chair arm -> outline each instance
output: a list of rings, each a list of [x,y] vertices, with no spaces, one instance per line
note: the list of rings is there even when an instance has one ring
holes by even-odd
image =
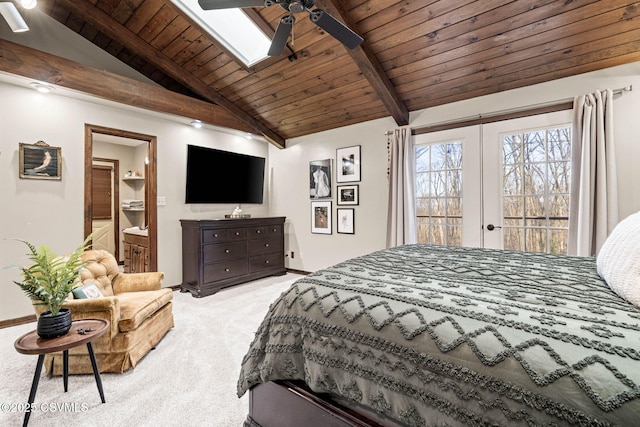
[[[121,293],[143,291],[157,290],[161,289],[161,284],[165,274],[162,272],[145,272],[143,273],[120,273],[113,279],[112,284],[113,290],[116,295]]]
[[[110,337],[114,337],[119,331],[118,326],[120,318],[120,306],[117,297],[111,296],[96,298],[67,300],[63,305],[63,308],[70,308],[73,320],[92,318],[97,318],[106,320],[110,322]]]

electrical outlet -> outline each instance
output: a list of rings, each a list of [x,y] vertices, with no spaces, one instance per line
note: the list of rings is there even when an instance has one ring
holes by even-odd
[[[292,260],[294,257],[294,253],[295,252],[291,251],[291,255],[290,256]]]
[[[157,199],[157,206],[165,206],[166,204],[166,197],[162,196],[158,196]]]

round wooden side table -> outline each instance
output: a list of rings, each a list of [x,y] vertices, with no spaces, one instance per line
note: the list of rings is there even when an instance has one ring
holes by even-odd
[[[92,345],[92,341],[106,333],[109,327],[109,321],[101,319],[84,319],[73,321],[70,331],[65,335],[57,338],[43,339],[38,336],[36,331],[30,332],[18,338],[13,345],[20,354],[38,354],[38,359],[23,422],[23,427],[27,426],[31,412],[31,408],[34,401],[41,374],[45,354],[61,351],[63,352],[63,370],[64,392],[68,391],[68,350],[86,343],[98,390],[103,404],[105,400],[100,375]]]

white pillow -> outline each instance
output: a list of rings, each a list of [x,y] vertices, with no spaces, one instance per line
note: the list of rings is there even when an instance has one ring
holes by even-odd
[[[616,226],[599,251],[596,261],[598,274],[603,278],[611,289],[621,297],[637,306],[640,306],[640,212],[628,216]]]

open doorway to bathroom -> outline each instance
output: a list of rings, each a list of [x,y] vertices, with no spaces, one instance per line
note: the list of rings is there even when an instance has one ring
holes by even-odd
[[[126,272],[157,271],[157,221],[156,188],[157,176],[156,167],[157,137],[123,130],[85,124],[85,193],[84,236],[94,233],[94,247],[103,248],[114,254]]]

